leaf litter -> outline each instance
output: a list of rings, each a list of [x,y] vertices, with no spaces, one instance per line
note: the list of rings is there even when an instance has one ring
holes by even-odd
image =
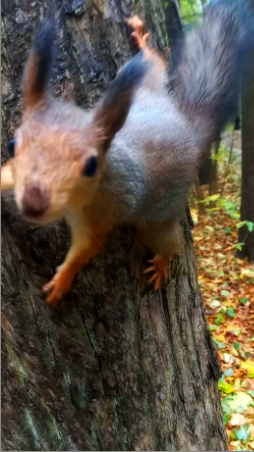
[[[206,309],[206,315],[213,341],[215,345],[222,369],[223,375],[218,384],[230,450],[254,450],[254,264],[238,258],[235,252],[239,249],[238,238],[239,227],[240,195],[240,166],[239,162],[231,164],[227,175],[225,177],[225,166],[228,166],[227,158],[228,152],[224,150],[224,159],[219,163],[218,172],[217,191],[212,200],[207,196],[206,210],[199,214],[197,201],[192,212],[195,225],[193,232],[194,242],[198,268],[199,282]],[[252,230],[252,225],[248,225],[249,230]]]

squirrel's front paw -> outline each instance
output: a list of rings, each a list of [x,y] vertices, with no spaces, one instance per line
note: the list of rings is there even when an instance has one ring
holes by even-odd
[[[160,284],[162,280],[167,280],[168,278],[168,266],[169,258],[164,256],[158,255],[156,255],[153,259],[148,262],[152,264],[152,265],[143,272],[146,273],[154,273],[150,279],[149,282],[150,283],[154,281],[155,283],[155,290],[157,290],[160,288]]]
[[[73,279],[73,275],[68,274],[68,271],[62,269],[63,266],[61,266],[51,281],[43,287],[43,291],[48,294],[46,300],[49,304],[53,305],[57,305],[60,300],[64,294],[66,294],[70,290]]]

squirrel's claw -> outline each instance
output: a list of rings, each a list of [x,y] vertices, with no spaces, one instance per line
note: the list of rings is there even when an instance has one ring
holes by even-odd
[[[145,270],[144,273],[145,274],[150,273],[155,271],[155,267],[153,266],[151,266]],[[150,260],[149,262],[151,262]]]
[[[151,260],[148,262],[154,264],[148,268],[143,272],[146,273],[154,272],[154,273],[148,282],[150,283],[154,281],[155,281],[155,290],[157,290],[160,288],[160,284],[162,280],[167,280],[168,278],[168,258],[164,256],[158,255],[157,255]]]

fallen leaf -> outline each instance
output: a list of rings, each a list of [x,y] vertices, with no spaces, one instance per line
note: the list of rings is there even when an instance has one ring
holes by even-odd
[[[208,305],[212,308],[216,308],[220,306],[220,302],[217,300],[215,300],[213,301]]]
[[[246,418],[241,414],[237,413],[233,413],[231,416],[230,423],[233,427],[237,426],[241,426],[241,425],[246,423]]]
[[[241,275],[244,276],[248,277],[249,278],[254,278],[254,270],[253,270],[249,268],[242,268],[241,271]]]
[[[247,376],[250,378],[254,378],[254,363],[250,361],[245,361],[247,362],[242,362],[241,365],[241,369],[247,372]]]
[[[237,439],[242,440],[244,442],[246,442],[250,434],[250,428],[249,424],[243,424],[240,428],[240,429],[235,432],[236,434]]]
[[[218,386],[219,390],[223,391],[224,393],[228,394],[232,393],[234,389],[233,385],[228,384],[225,380],[220,379],[218,382]]]
[[[241,413],[245,411],[250,407],[254,407],[254,402],[252,398],[249,394],[247,394],[244,392],[239,391],[232,395],[229,395],[222,399],[222,405],[224,412],[230,412]]]

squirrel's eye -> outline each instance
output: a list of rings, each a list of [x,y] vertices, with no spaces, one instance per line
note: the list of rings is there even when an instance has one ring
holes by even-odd
[[[12,158],[15,156],[15,138],[10,139],[7,146],[9,157]]]
[[[92,177],[95,175],[97,168],[97,158],[95,157],[91,157],[87,160],[82,172],[83,175],[88,177]]]

